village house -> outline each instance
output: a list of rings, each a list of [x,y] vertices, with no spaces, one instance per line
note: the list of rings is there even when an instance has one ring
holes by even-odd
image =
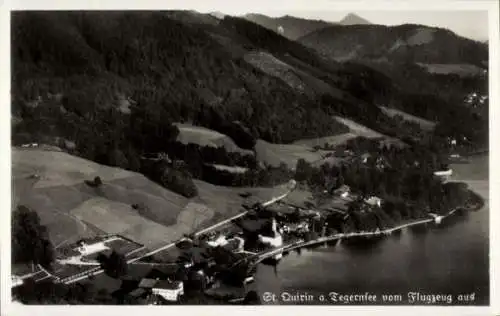
[[[81,256],[87,256],[91,254],[102,252],[108,250],[110,250],[110,248],[106,246],[104,242],[99,242],[91,244],[88,244],[83,241],[79,243],[77,250],[80,252]]]
[[[38,147],[38,143],[27,143],[29,144],[24,144],[20,146],[23,148],[33,148]]]
[[[360,161],[364,164],[368,163],[368,161],[371,156],[369,153],[365,153],[360,156]]]
[[[184,291],[183,282],[179,281],[160,280],[153,286],[152,290],[152,294],[160,296],[168,301],[179,301],[182,295],[184,295]]]
[[[307,221],[302,221],[299,223],[295,223],[283,225],[282,230],[285,233],[305,233],[309,232],[309,225]]]
[[[222,247],[234,252],[238,252],[243,250],[245,241],[243,238],[236,236],[232,238],[228,239],[225,235],[221,235],[216,238],[217,239],[207,241],[207,245],[211,247]]]
[[[350,192],[350,188],[349,186],[344,184],[345,185],[342,185],[338,188],[333,191],[334,195],[339,196],[343,198],[347,198],[349,196]]]
[[[381,206],[382,200],[378,197],[374,196],[370,196],[369,198],[364,199],[364,202],[369,205],[372,206],[382,207]]]

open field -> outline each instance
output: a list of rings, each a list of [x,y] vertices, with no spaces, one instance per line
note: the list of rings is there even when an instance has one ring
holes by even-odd
[[[310,146],[298,144],[273,144],[259,139],[256,144],[255,149],[258,161],[263,162],[269,165],[277,167],[282,163],[286,164],[290,168],[295,168],[297,161],[302,158],[303,159],[310,163],[314,163],[322,160],[329,151],[321,150],[316,151]]]
[[[61,152],[27,149],[12,149],[12,163],[13,161],[12,171],[13,179],[24,179],[36,173],[41,177],[35,184],[35,188],[40,188],[57,186],[62,185],[66,186],[81,183],[85,180],[93,179],[95,176],[99,176],[104,182],[125,178],[132,176],[134,173],[122,169],[101,165],[91,161]]]
[[[71,210],[71,214],[83,220],[97,226],[98,228],[111,234],[121,234],[138,242],[143,243],[149,241],[151,242],[157,240],[161,241],[162,236],[167,233],[164,226],[149,220],[141,216],[127,204],[121,203],[100,198],[92,198],[83,203],[79,206]],[[141,233],[148,230],[151,231],[152,236],[145,239]],[[157,234],[161,230],[165,230],[164,234]]]
[[[362,136],[368,138],[377,138],[386,137],[386,136],[371,129],[363,125],[349,119],[343,117],[337,116],[335,116],[335,119],[339,122],[345,125],[349,128],[351,133],[356,135],[357,136]]]
[[[225,171],[233,173],[244,173],[249,170],[248,169],[248,168],[236,166],[230,166],[218,164],[213,164],[212,166],[218,170]]]
[[[298,145],[303,145],[311,147],[320,146],[325,146],[323,145],[328,144],[331,146],[335,146],[340,145],[344,143],[350,139],[357,137],[358,135],[354,133],[343,133],[345,134],[336,135],[310,139],[303,139],[295,141],[293,144]]]
[[[18,205],[25,205],[38,212],[42,223],[47,226],[54,245],[74,242],[79,239],[102,234],[120,234],[150,248],[168,243],[200,228],[209,226],[220,220],[237,214],[243,211],[241,205],[245,199],[238,194],[248,192],[252,193],[252,198],[263,201],[286,191],[286,186],[274,188],[233,188],[212,185],[202,181],[194,180],[200,195],[190,200],[168,190],[149,180],[140,174],[104,166],[60,152],[46,152],[38,150],[25,151],[13,148],[12,164],[13,209]],[[82,182],[98,175],[102,178],[103,184],[95,189]],[[138,204],[145,207],[133,209],[131,204]],[[36,172],[41,178],[29,178]]]
[[[57,245],[65,241],[74,241],[79,238],[88,237],[104,232],[109,233],[121,233],[134,240],[139,237],[138,242],[149,241],[163,242],[163,238],[172,235],[164,231],[165,227],[176,224],[177,216],[188,203],[187,199],[163,188],[139,174],[119,169],[104,166],[60,152],[28,151],[13,149],[12,159],[13,163],[13,195],[14,206],[23,204],[37,211],[43,224],[48,226],[52,242]],[[102,178],[103,184],[97,188],[90,187],[83,182],[98,175]],[[142,236],[149,228],[158,238]],[[138,210],[132,209],[131,204],[139,204],[145,207]],[[28,178],[35,173],[39,175],[39,179]]]
[[[425,69],[427,72],[435,74],[455,74],[466,77],[467,76],[474,76],[483,74],[483,69],[474,65],[468,64],[432,64],[418,63],[418,65]]]
[[[295,168],[297,160],[303,159],[312,164],[317,166],[324,163],[337,164],[340,162],[340,158],[325,156],[332,151],[322,150],[314,150],[314,146],[323,146],[327,143],[332,146],[337,146],[345,143],[350,139],[360,136],[373,139],[378,138],[383,143],[390,145],[395,145],[402,146],[404,143],[395,138],[384,135],[351,120],[343,117],[335,116],[335,119],[349,128],[350,132],[341,134],[316,138],[298,140],[291,144],[273,144],[262,140],[258,140],[255,149],[257,160],[273,166],[278,166],[283,162],[290,168]]]
[[[397,145],[401,146],[405,144],[398,139],[384,135],[369,128],[344,117],[335,116],[335,119],[339,122],[345,125],[350,129],[350,133],[356,134],[354,135],[369,138],[380,138],[384,143],[392,145]]]
[[[431,131],[435,128],[436,124],[437,123],[415,116],[410,114],[393,108],[389,108],[381,106],[380,105],[380,109],[387,115],[392,117],[398,115],[402,116],[404,120],[410,121],[419,124],[422,129],[427,131]]]
[[[210,184],[199,180],[194,180],[195,183],[198,188],[199,194],[198,198],[199,202],[215,210],[219,214],[224,215],[225,218],[233,216],[244,211],[241,204],[252,202],[267,201],[274,197],[285,193],[288,189],[286,184],[268,188],[260,187],[227,187]],[[240,194],[243,193],[250,193],[249,198],[243,198]]]
[[[184,144],[193,143],[202,146],[223,147],[229,152],[238,152],[249,155],[253,155],[252,151],[243,149],[237,146],[231,138],[227,136],[216,131],[212,130],[199,126],[195,126],[188,124],[182,124],[179,123],[175,124],[179,130],[179,134],[176,140]]]

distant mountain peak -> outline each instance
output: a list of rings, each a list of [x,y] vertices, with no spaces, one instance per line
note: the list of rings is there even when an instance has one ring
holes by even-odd
[[[363,25],[372,24],[372,23],[365,19],[353,13],[348,13],[339,23],[339,24],[344,25],[358,25],[362,24]]]
[[[226,14],[223,13],[219,11],[212,11],[214,12],[210,12],[210,16],[211,15],[219,19],[224,19],[226,15]]]

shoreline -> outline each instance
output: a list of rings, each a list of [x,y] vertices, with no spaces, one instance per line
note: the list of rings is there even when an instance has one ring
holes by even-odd
[[[485,192],[482,184],[477,183],[473,183],[467,187],[475,197],[473,199],[475,203],[463,206],[450,211],[445,215],[450,217],[458,210],[479,212],[480,211],[488,211],[488,198],[487,191]],[[411,227],[421,227],[425,230],[433,230],[435,225],[427,226],[435,220],[429,218],[428,219],[424,219],[422,224],[420,219],[407,223],[396,225],[388,229],[393,232],[400,231],[405,227],[402,226]],[[351,240],[355,241],[358,237],[360,243],[363,244],[371,245],[370,240],[376,241],[389,240],[386,238],[382,238],[385,236],[391,238],[383,234],[373,234],[375,233],[367,234],[365,232],[364,236],[358,236],[361,234],[353,234],[349,236],[345,236],[346,240]],[[303,243],[302,246],[304,250],[308,249],[312,252],[319,251],[314,249],[325,244],[325,247],[332,247],[341,242],[338,240],[329,243],[325,240],[320,240],[315,242]],[[441,231],[448,231],[450,227],[444,222]],[[255,286],[261,291],[269,291],[268,287]],[[369,252],[370,248],[362,248]],[[294,257],[286,259],[294,261]],[[267,285],[267,283],[261,279],[260,281]],[[332,235],[329,239],[335,239]],[[467,221],[471,220],[467,217]],[[337,235],[336,239],[340,239]],[[289,276],[293,279],[293,275]],[[281,289],[281,285],[277,288]],[[439,230],[439,225],[437,225],[437,226]],[[263,301],[262,304],[266,304]],[[283,303],[277,303],[281,305]],[[292,253],[291,249],[289,252]]]
[[[412,221],[381,230],[344,233],[321,237],[315,240],[305,242],[305,241],[300,244],[295,245],[289,249],[283,251],[290,251],[297,248],[310,246],[318,243],[322,243],[339,239],[358,237],[380,236],[387,235],[405,228],[434,222],[439,225],[440,221],[437,218],[445,219],[460,210],[464,210],[468,212],[473,212],[481,210],[485,205],[485,198],[480,194],[470,189],[469,186],[469,193],[473,195],[478,200],[476,205],[469,206],[460,206],[453,209],[444,215],[432,218],[428,218],[416,219]]]

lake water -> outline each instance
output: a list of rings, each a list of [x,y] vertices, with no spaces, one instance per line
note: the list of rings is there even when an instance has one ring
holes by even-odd
[[[349,299],[358,305],[376,304],[383,305],[393,304],[436,305],[489,305],[489,211],[488,156],[473,157],[470,164],[453,165],[454,179],[467,182],[473,190],[484,197],[486,201],[485,207],[479,211],[456,216],[445,220],[442,225],[437,226],[433,224],[417,230],[404,229],[400,235],[392,235],[368,247],[356,247],[339,244],[335,246],[310,250],[304,250],[299,254],[294,252],[283,258],[275,271],[273,267],[262,265],[258,267],[255,286],[263,299],[269,304],[345,304],[338,295],[336,303],[329,292],[358,295],[357,297],[346,297],[343,301]],[[386,296],[384,301],[383,295],[401,295],[399,296]],[[321,294],[325,300],[320,300]]]

